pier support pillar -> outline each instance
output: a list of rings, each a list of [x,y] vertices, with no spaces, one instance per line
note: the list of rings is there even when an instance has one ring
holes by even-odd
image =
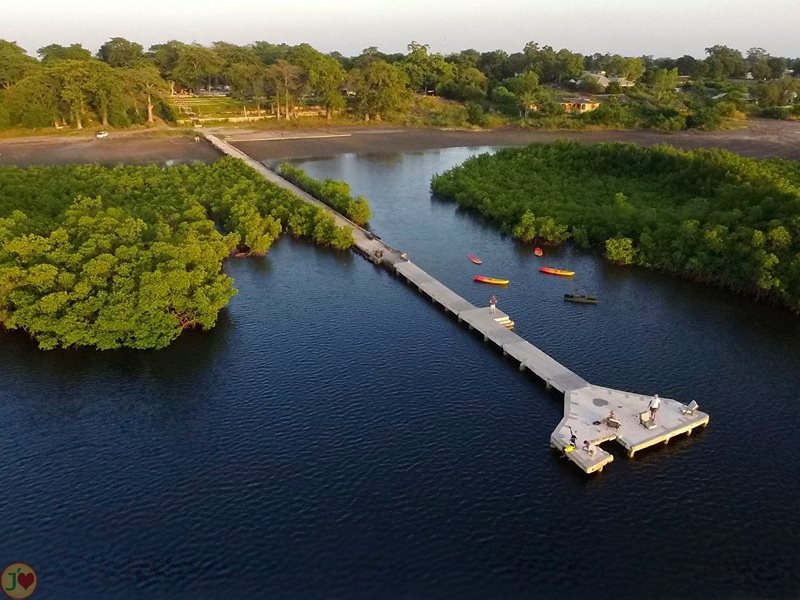
[[[690,429],[687,432],[687,436],[691,436],[692,435],[692,431],[694,430]]]
[[[524,371],[525,370],[525,366],[523,362],[520,362],[519,369],[520,371]]]
[[[483,341],[486,342],[488,342],[488,336],[486,335],[483,336]]]

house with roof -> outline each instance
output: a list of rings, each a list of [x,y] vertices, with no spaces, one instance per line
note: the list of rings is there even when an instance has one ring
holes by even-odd
[[[582,114],[587,112],[591,112],[599,108],[600,103],[592,99],[583,97],[577,97],[575,98],[562,98],[559,103],[566,113]]]
[[[636,83],[624,77],[613,76],[609,77],[603,72],[593,72],[585,71],[576,83],[580,84],[582,82],[589,81],[593,82],[604,91],[605,91],[612,82],[618,84],[621,88],[626,89],[631,88],[635,86]]]

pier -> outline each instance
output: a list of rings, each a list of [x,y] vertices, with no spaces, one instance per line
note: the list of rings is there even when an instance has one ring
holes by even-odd
[[[470,329],[481,335],[484,340],[518,363],[520,371],[529,371],[542,380],[547,388],[556,390],[564,396],[564,416],[550,437],[550,446],[586,473],[599,472],[615,458],[612,454],[600,447],[603,442],[617,441],[632,458],[636,452],[658,444],[666,444],[677,435],[690,435],[695,428],[708,426],[709,415],[699,410],[696,404],[684,404],[674,399],[663,398],[654,420],[649,418],[650,396],[593,385],[514,332],[514,322],[503,311],[475,306],[409,260],[406,254],[390,246],[378,237],[354,223],[226,142],[210,134],[205,134],[206,139],[221,152],[240,159],[271,182],[328,211],[340,226],[353,228],[354,250],[375,264],[383,267],[403,280]],[[570,439],[574,433],[577,442],[572,446]],[[588,449],[583,448],[584,440],[591,442]],[[609,418],[613,410],[614,418]]]

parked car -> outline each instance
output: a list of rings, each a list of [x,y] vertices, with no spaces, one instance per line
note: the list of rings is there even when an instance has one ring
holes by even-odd
[[[107,131],[100,131],[96,133],[96,138],[99,139],[103,139],[107,138],[109,134],[108,133]]]

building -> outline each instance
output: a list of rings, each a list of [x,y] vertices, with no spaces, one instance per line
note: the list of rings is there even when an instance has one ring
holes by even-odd
[[[599,108],[600,103],[594,100],[587,98],[579,97],[577,98],[564,98],[559,102],[566,113],[582,114],[587,112],[591,112]]]
[[[586,71],[582,74],[581,78],[577,83],[579,84],[585,81],[592,81],[604,91],[606,90],[611,83],[615,83],[624,89],[630,88],[635,86],[635,82],[622,77],[613,76],[609,77],[602,72],[596,73]]]

